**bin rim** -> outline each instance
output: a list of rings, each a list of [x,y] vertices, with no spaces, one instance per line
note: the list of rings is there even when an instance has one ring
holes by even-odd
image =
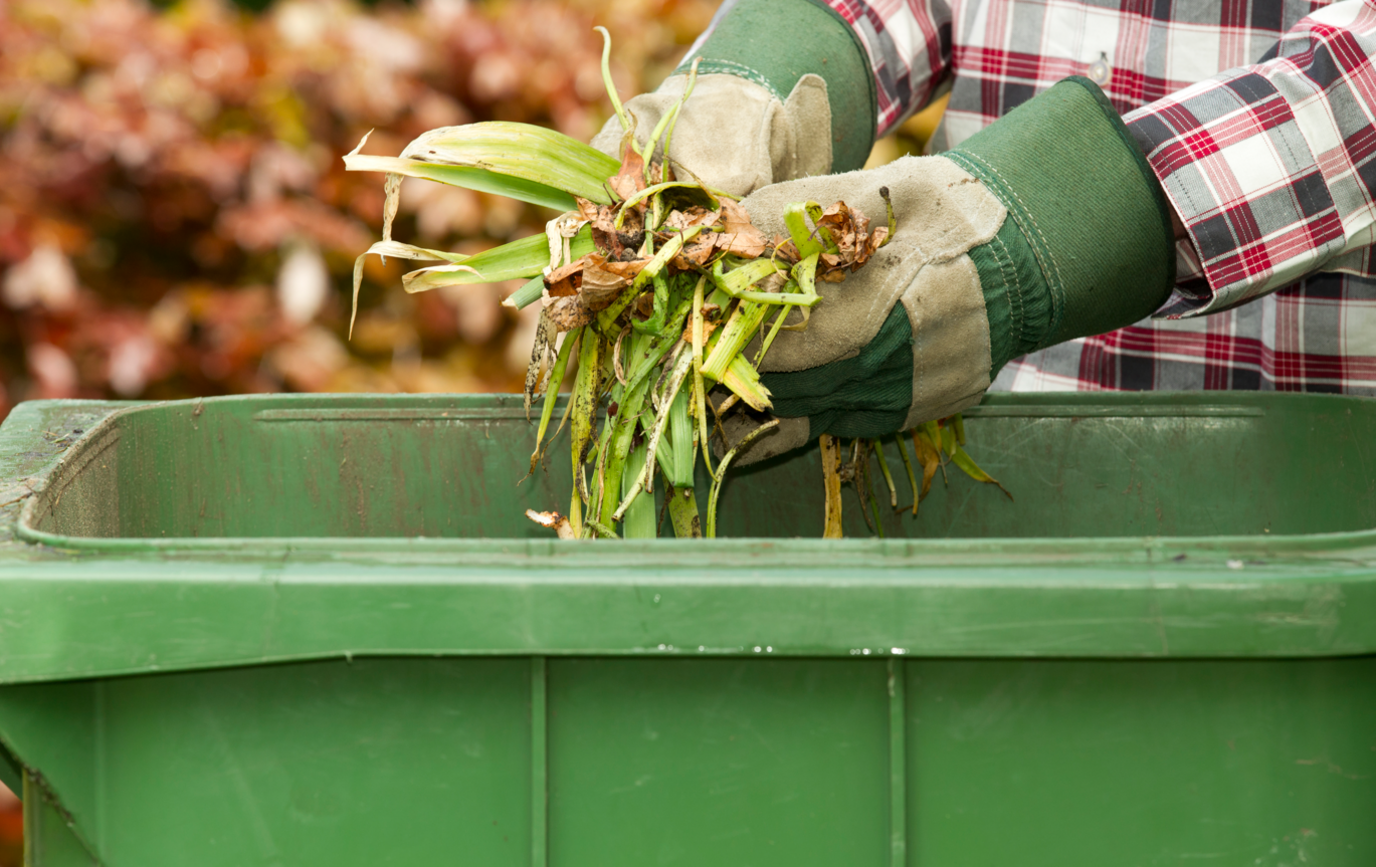
[[[236,554],[254,557],[279,557],[283,555],[372,558],[394,553],[433,558],[463,555],[465,563],[558,561],[572,564],[592,556],[600,564],[674,566],[689,552],[702,563],[768,554],[777,557],[787,547],[783,562],[791,568],[824,565],[836,558],[817,555],[838,552],[847,563],[909,561],[945,565],[1102,563],[1105,557],[1146,564],[1193,557],[1235,564],[1289,557],[1376,563],[1376,529],[1322,533],[1191,536],[1000,537],[921,539],[848,538],[839,540],[798,537],[783,540],[754,538],[618,540],[570,540],[491,537],[476,539],[429,537],[88,537],[38,530],[35,518],[48,482],[64,470],[61,457],[43,472],[43,483],[25,497],[13,526],[14,537],[26,543],[79,554]],[[1345,395],[1256,392],[1158,392],[1073,392],[989,393],[981,404],[964,411],[967,417],[1065,417],[1088,418],[1196,417],[1264,417],[1267,404],[1296,400],[1343,402],[1364,399]],[[106,409],[106,414],[71,445],[96,438],[128,415],[156,408],[181,407],[196,408],[223,402],[251,400],[265,405],[255,416],[273,421],[307,417],[325,408],[301,409],[300,402],[314,400],[356,420],[409,418],[467,420],[525,417],[520,395],[466,394],[405,395],[409,403],[436,408],[381,410],[371,406],[347,407],[352,402],[374,402],[378,395],[359,393],[314,395],[289,394],[237,395],[165,401],[30,401],[15,408],[49,405],[90,405]],[[466,407],[461,404],[494,400],[505,405]],[[272,409],[277,401],[293,403],[294,409]]]

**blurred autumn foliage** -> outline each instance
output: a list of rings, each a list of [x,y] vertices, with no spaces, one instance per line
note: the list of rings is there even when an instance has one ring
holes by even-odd
[[[393,154],[426,129],[477,120],[504,119],[546,124],[586,141],[610,112],[599,73],[600,40],[591,27],[608,25],[616,44],[613,72],[623,96],[653,86],[670,70],[713,13],[717,0],[434,0],[370,8],[342,0],[281,0],[255,15],[220,0],[189,0],[161,10],[139,0],[0,0],[0,415],[23,399],[86,396],[156,399],[257,391],[502,391],[519,389],[535,322],[498,305],[515,286],[477,287],[407,297],[399,287],[404,263],[369,258],[354,340],[345,341],[352,260],[380,235],[382,176],[344,173],[341,158],[372,128],[368,152]],[[408,180],[396,237],[409,243],[472,252],[542,230],[550,212],[482,194]]]

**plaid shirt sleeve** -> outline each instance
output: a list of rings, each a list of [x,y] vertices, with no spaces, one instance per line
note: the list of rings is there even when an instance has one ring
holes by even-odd
[[[944,77],[951,59],[952,43],[952,9],[947,0],[822,0],[852,25],[866,49],[874,74],[878,104],[876,138],[882,137],[929,101]]]
[[[1312,272],[1327,271],[1372,276],[1371,246],[1376,239],[1376,14],[1376,0],[1341,0],[1299,21],[1258,64],[1232,69],[1132,111],[1123,118],[1143,149],[1186,228],[1191,242],[1180,247],[1182,266],[1177,290],[1158,316],[1182,318],[1228,309],[1286,286]]]

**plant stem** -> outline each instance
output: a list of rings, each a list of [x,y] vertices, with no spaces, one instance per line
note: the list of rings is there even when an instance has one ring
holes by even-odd
[[[643,475],[644,489],[648,492],[653,491],[653,473],[655,454],[668,420],[670,408],[691,365],[691,352],[682,352],[671,370],[668,386],[649,438],[647,466]]]
[[[770,309],[770,305],[751,302],[741,302],[719,333],[703,365],[703,376],[716,381],[720,381],[731,363],[753,336]]]
[[[706,537],[716,538],[716,510],[722,484],[728,468],[738,452],[747,447],[763,434],[779,426],[779,419],[774,418],[749,433],[733,448],[724,455],[714,475],[709,494]]]
[[[636,496],[629,504],[624,514],[622,529],[624,538],[655,538],[657,534],[655,505],[653,496]],[[632,450],[626,462],[625,469],[620,481],[622,497],[626,496],[643,470],[647,453],[646,445],[643,443]]]
[[[582,535],[582,504],[589,499],[584,466],[592,441],[593,426],[596,415],[601,358],[601,337],[586,327],[580,336],[579,347],[579,367],[572,398],[571,459],[574,482],[574,490],[570,510],[569,520],[577,537]]]
[[[913,494],[912,514],[916,516],[920,497],[919,489],[911,459],[908,454],[907,446],[901,431],[895,437]]]
[[[669,500],[668,509],[676,538],[702,538],[701,521],[696,501],[694,488],[690,485],[679,488],[671,488],[666,494]]]
[[[620,100],[610,72],[611,36],[605,27],[599,26],[593,28],[603,36],[604,43],[601,61],[601,69],[603,80],[615,113],[624,131],[632,130],[632,124]]]
[[[762,343],[760,350],[755,359],[755,365],[758,366],[769,349],[788,316],[792,311],[795,305],[789,304],[785,304],[774,321],[770,330]]]
[[[841,521],[842,509],[840,468],[841,460],[839,438],[824,434],[819,439],[819,446],[821,451],[825,493],[824,531],[822,537],[829,539],[843,538]]]
[[[704,344],[704,319],[702,309],[705,303],[704,288],[707,280],[706,275],[701,275],[698,280],[693,291],[691,321],[691,335],[693,360],[694,389],[693,394],[699,430],[699,444],[702,451],[704,464],[711,473],[709,428],[706,414],[706,389],[702,371]],[[697,61],[693,63],[695,70]]]
[[[663,151],[664,155],[663,166],[661,173],[661,180],[666,179],[670,168],[670,149],[672,137],[682,105],[689,99],[695,86],[701,57],[696,57],[693,62],[689,72],[684,94],[682,98],[676,105],[673,111],[673,117],[664,136]]]
[[[582,329],[576,329],[567,333],[557,355],[546,389],[539,425],[537,431],[537,442],[531,458],[529,475],[533,473],[542,455],[542,445],[566,370],[572,347],[573,347]]]
[[[898,497],[894,481],[884,455],[882,439],[875,438],[872,442],[872,446],[877,458],[884,479],[890,494],[891,508],[898,510]]]

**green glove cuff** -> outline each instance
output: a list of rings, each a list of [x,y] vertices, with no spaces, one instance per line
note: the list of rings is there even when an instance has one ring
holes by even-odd
[[[826,433],[843,437],[876,437],[901,429],[912,403],[913,375],[912,328],[901,304],[895,306],[869,344],[856,356],[805,370],[762,374],[762,381],[771,392],[774,414],[782,418],[809,417],[811,438]]]
[[[803,76],[814,73],[826,81],[831,114],[833,162],[831,172],[842,172],[862,168],[872,148],[877,119],[877,96],[867,54],[856,33],[836,11],[817,0],[740,0],[717,25],[700,50],[685,59],[674,74],[687,74],[695,57],[701,57],[698,74],[723,73],[746,79],[767,88],[783,103]]]
[[[1169,207],[1156,177],[1111,104],[1094,83],[1080,76],[1063,80],[944,154],[983,182],[1008,207],[1010,217],[994,240],[971,251],[985,295],[991,338],[991,378],[1011,358],[1073,338],[1102,333],[1136,322],[1154,312],[1167,298],[1175,279],[1175,254]]]

